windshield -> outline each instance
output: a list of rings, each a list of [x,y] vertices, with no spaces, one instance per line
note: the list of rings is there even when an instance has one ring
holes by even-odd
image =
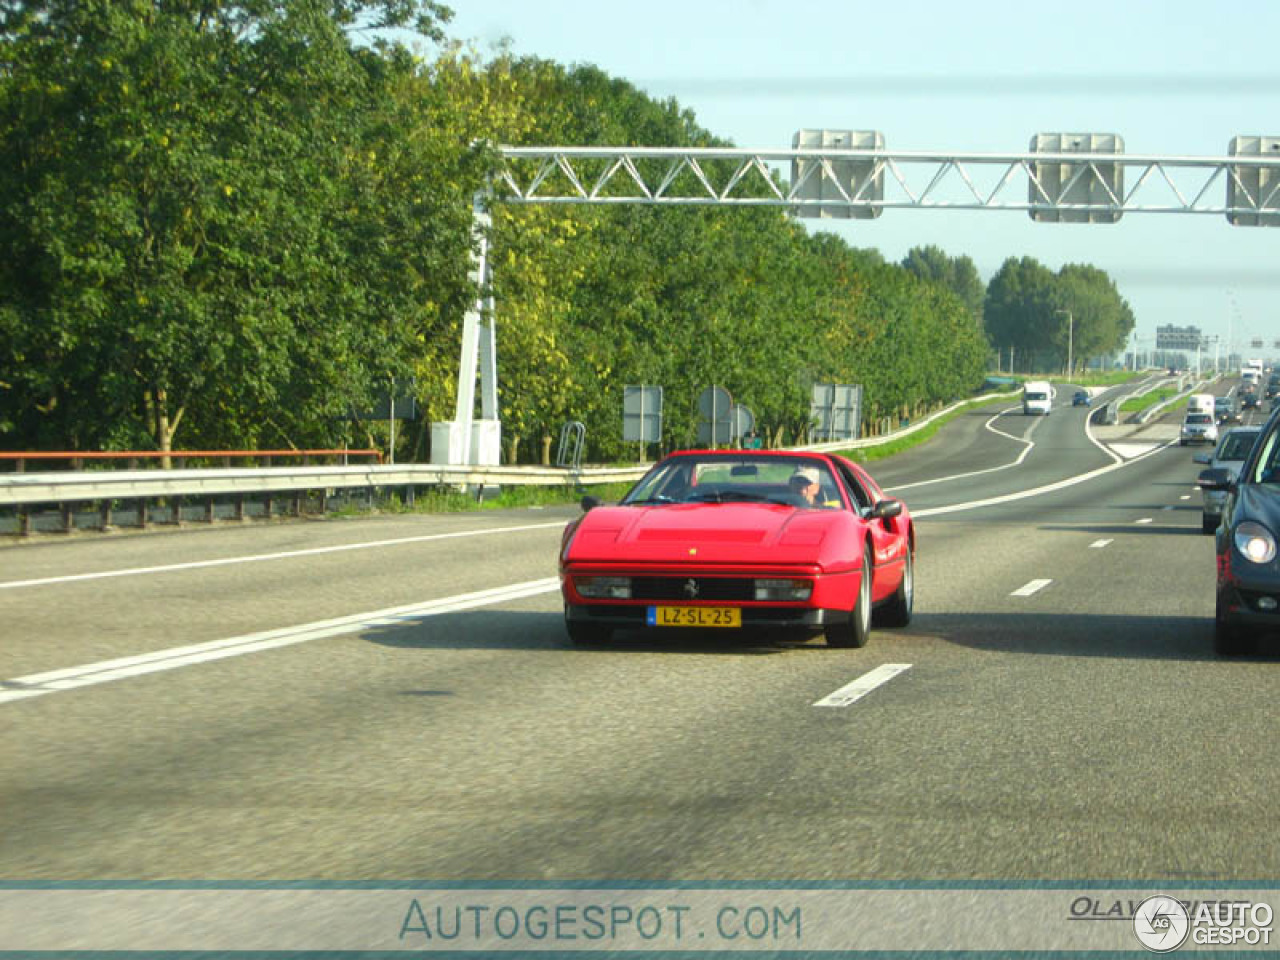
[[[1187,415],[1186,419],[1186,423],[1191,424],[1207,424],[1212,422],[1212,418],[1209,414],[1197,413]]]
[[[1245,482],[1274,484],[1280,482],[1280,444],[1276,443],[1280,431],[1272,430],[1263,437],[1259,437],[1254,443],[1261,444],[1257,457],[1249,471],[1248,476],[1244,478]]]
[[[1046,394],[1042,392],[1027,392],[1024,398],[1028,401],[1044,401],[1048,398]]]
[[[802,493],[808,482],[816,481],[821,501],[839,501],[835,480],[825,462],[807,458],[706,455],[691,455],[672,458],[658,465],[638,483],[620,502],[624,505],[650,505],[700,503],[756,502],[793,506],[807,506],[811,503]]]
[[[1222,443],[1216,455],[1216,459],[1237,461],[1245,459],[1252,448],[1258,435],[1257,431],[1247,433],[1233,433],[1228,435]]]

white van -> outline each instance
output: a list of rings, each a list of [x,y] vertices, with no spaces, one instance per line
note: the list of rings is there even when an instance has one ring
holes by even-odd
[[[1207,394],[1194,394],[1189,396],[1187,406],[1187,412],[1208,413],[1212,415],[1215,413],[1215,399],[1213,395]]]
[[[1052,389],[1049,383],[1045,381],[1029,381],[1024,384],[1023,401],[1023,407],[1024,415],[1049,415],[1051,411]]]

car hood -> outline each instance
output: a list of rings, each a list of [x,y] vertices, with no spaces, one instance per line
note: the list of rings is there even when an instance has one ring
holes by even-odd
[[[820,511],[765,504],[680,504],[659,506],[623,507],[597,507],[584,516],[573,537],[568,559],[573,562],[621,562],[723,564],[744,563],[813,563],[818,560],[819,549],[834,521],[845,514],[841,511]]]

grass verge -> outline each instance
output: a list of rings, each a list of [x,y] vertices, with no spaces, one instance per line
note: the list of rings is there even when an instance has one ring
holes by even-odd
[[[1130,413],[1142,411],[1175,395],[1180,391],[1175,388],[1164,387],[1152,391],[1139,397],[1132,398],[1122,403],[1119,409],[1121,413]],[[1172,409],[1177,409],[1179,405],[1175,405]],[[1185,399],[1181,405],[1185,407]]]
[[[930,439],[947,423],[958,417],[984,407],[1017,403],[1017,397],[996,397],[978,398],[967,403],[944,416],[938,418],[914,433],[872,447],[854,448],[838,451],[839,454],[859,463],[867,463],[884,459],[921,445]]]
[[[375,512],[386,514],[452,513],[576,504],[588,493],[607,501],[620,499],[631,487],[631,483],[590,484],[583,487],[515,485],[502,488],[498,495],[481,498],[474,493],[463,492],[452,487],[439,487],[419,490],[411,503],[395,492],[377,504]],[[356,505],[345,505],[329,515],[336,517],[369,516],[369,509]]]
[[[1130,371],[1113,371],[1105,373],[1096,373],[1071,377],[1054,375],[1042,378],[1054,383],[1066,383],[1071,385],[1105,387],[1118,385],[1140,378],[1143,374]],[[1027,379],[1033,379],[1029,375]]]

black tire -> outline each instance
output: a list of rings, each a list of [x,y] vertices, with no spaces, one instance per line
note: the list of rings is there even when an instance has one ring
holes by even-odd
[[[873,564],[871,550],[864,546],[863,571],[860,581],[859,593],[847,623],[832,624],[825,628],[824,634],[827,646],[843,648],[860,648],[866,646],[871,633],[872,579]]]
[[[1211,515],[1202,515],[1202,533],[1207,534],[1214,534],[1220,523],[1220,517]]]
[[[612,635],[612,628],[603,625],[579,621],[569,620],[567,607],[565,625],[571,643],[576,646],[592,646],[607,643]]]
[[[1215,614],[1214,651],[1220,656],[1237,656],[1252,653],[1256,649],[1254,640],[1239,626],[1224,619],[1221,599],[1217,601]]]
[[[905,558],[902,583],[891,599],[875,611],[873,620],[876,625],[894,628],[908,627],[912,616],[914,600],[914,565],[913,550],[908,546]]]

